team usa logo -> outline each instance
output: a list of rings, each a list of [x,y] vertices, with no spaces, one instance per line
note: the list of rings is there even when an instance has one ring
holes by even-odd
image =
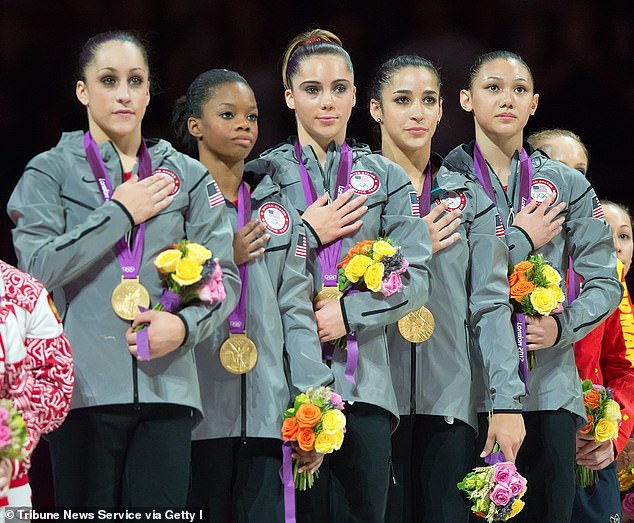
[[[380,182],[378,176],[371,172],[362,170],[352,172],[350,176],[350,180],[349,184],[357,194],[364,195],[368,195],[376,193],[380,187]]]
[[[539,178],[534,180],[533,179],[531,190],[531,198],[535,200],[538,205],[540,204],[553,193],[555,196],[555,202],[558,196],[558,191],[555,185],[550,181],[546,179]]]
[[[602,219],[604,219],[605,216],[602,207],[598,198],[595,193],[592,197],[592,214],[593,218]]]
[[[420,217],[420,209],[419,200],[417,195],[415,191],[410,191],[409,193],[410,205],[412,216],[419,217]]]
[[[171,178],[174,183],[174,187],[172,191],[168,196],[173,196],[177,194],[180,190],[181,186],[181,182],[177,175],[173,172],[167,169],[160,168],[153,171],[151,175],[160,174]]]
[[[208,199],[209,206],[212,208],[224,203],[224,197],[217,184],[215,180],[210,181],[212,182],[207,183],[206,188]]]
[[[263,204],[259,211],[259,219],[270,232],[277,235],[281,235],[288,231],[290,224],[290,218],[288,212],[280,205],[273,202]]]
[[[451,212],[455,210],[463,211],[466,207],[467,201],[463,191],[449,191],[444,194],[442,198],[434,200],[436,204],[445,203],[447,207],[446,211]]]

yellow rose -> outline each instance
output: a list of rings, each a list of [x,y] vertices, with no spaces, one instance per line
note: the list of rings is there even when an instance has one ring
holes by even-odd
[[[336,443],[334,449],[335,450],[339,450],[341,447],[343,442],[344,436],[343,428],[334,434]]]
[[[331,453],[335,450],[336,440],[335,435],[323,431],[316,437],[315,444],[315,450],[322,454],[327,454]]]
[[[342,430],[346,425],[346,417],[340,410],[336,409],[331,409],[324,414],[322,418],[322,427],[324,431],[330,434],[334,434],[337,432]]]
[[[172,273],[176,270],[176,266],[177,262],[181,259],[182,255],[181,251],[177,249],[170,249],[162,252],[155,258],[154,264],[159,271],[164,274]]]
[[[361,255],[356,255],[351,258],[348,264],[345,268],[344,272],[349,281],[355,283],[359,281],[364,275],[368,267],[372,262],[371,258],[367,256]]]
[[[603,417],[597,424],[595,428],[595,441],[602,442],[618,438],[618,426],[615,421],[611,421]]]
[[[621,420],[621,413],[619,404],[613,400],[607,400],[604,413],[606,419],[617,422]]]
[[[520,499],[516,499],[513,504],[511,508],[511,512],[509,516],[508,515],[508,519],[512,518],[515,516],[524,508],[525,502]]]
[[[385,256],[393,256],[397,250],[387,242],[382,240],[378,240],[380,241],[375,242],[373,246],[373,260],[377,261],[381,261]]]
[[[557,302],[558,304],[564,301],[564,294],[561,288],[558,284],[551,284],[546,288],[550,289],[554,296],[554,298]]]
[[[186,257],[199,265],[203,265],[205,262],[211,258],[212,254],[208,249],[201,245],[196,243],[188,243],[187,248],[187,255]]]
[[[182,286],[186,286],[191,285],[201,280],[202,266],[186,258],[183,258],[178,261],[176,265],[176,269],[172,276],[175,282]]]
[[[556,308],[559,302],[558,302],[552,289],[539,287],[531,293],[530,298],[531,303],[537,312],[541,315],[549,315],[552,310]]]
[[[376,292],[380,291],[382,285],[382,281],[384,272],[384,265],[380,262],[375,262],[367,268],[364,275],[364,279],[365,283],[369,290]]]
[[[542,268],[542,273],[546,279],[550,284],[559,284],[561,280],[561,276],[552,266],[548,265],[544,265]]]

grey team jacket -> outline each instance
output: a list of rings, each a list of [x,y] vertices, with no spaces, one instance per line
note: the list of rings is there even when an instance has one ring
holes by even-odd
[[[182,347],[159,359],[138,363],[130,356],[124,334],[130,323],[117,317],[111,308],[111,292],[121,280],[121,270],[114,247],[115,243],[132,229],[133,223],[127,211],[115,201],[104,202],[86,158],[82,142],[83,132],[63,133],[58,145],[30,160],[9,201],[8,211],[16,226],[12,234],[20,266],[40,280],[53,292],[64,322],[64,330],[71,344],[75,366],[75,381],[72,408],[117,404],[146,403],[172,403],[201,409],[200,396],[192,349],[224,321],[235,305],[240,286],[237,270],[233,262],[232,241],[233,233],[224,205],[212,205],[215,183],[203,165],[178,152],[166,141],[147,142],[154,170],[165,169],[175,179],[177,191],[168,207],[146,222],[140,281],[148,289],[153,306],[160,296],[162,288],[153,260],[162,251],[183,238],[206,245],[221,262],[227,297],[220,304],[187,306],[178,313],[185,323],[187,334]],[[118,155],[110,142],[103,142],[99,149],[114,188],[122,182],[122,170]]]
[[[225,321],[215,330],[210,341],[196,348],[196,360],[205,417],[193,433],[193,440],[229,437],[263,437],[280,439],[284,412],[292,397],[308,388],[331,384],[334,380],[331,370],[322,362],[321,352],[312,305],[313,290],[312,281],[306,270],[306,236],[300,217],[269,176],[252,177],[246,172],[244,179],[251,187],[251,219],[257,219],[264,224],[270,237],[264,254],[249,263],[246,303],[246,334],[256,345],[258,352],[257,363],[252,371],[239,376],[230,373],[222,367],[219,357],[219,348],[229,335],[229,322]],[[234,228],[237,222],[237,208],[227,201],[227,212]]]
[[[422,414],[457,418],[477,430],[476,396],[472,381],[470,339],[479,340],[480,356],[490,377],[488,396],[493,399],[493,410],[521,412],[520,398],[524,393],[524,386],[518,375],[518,355],[511,324],[511,308],[508,300],[509,288],[507,276],[508,252],[504,238],[496,236],[496,208],[480,187],[464,177],[440,167],[432,183],[431,210],[442,200],[448,204],[450,210],[461,209],[460,239],[449,247],[434,254],[430,264],[434,285],[427,307],[435,317],[435,328],[432,337],[424,343],[410,343],[401,336],[396,325],[388,325],[388,340],[392,376],[401,415]]]
[[[575,272],[583,278],[583,290],[573,304],[565,304],[563,313],[552,315],[558,324],[558,337],[553,347],[536,351],[536,366],[529,374],[530,394],[525,397],[523,405],[525,411],[555,410],[563,408],[586,420],[579,379],[575,364],[573,343],[582,338],[608,316],[618,306],[623,291],[616,273],[615,252],[609,226],[603,218],[599,202],[591,185],[580,173],[560,162],[549,159],[544,153],[525,144],[525,148],[531,157],[533,182],[531,193],[532,198],[542,199],[554,191],[558,197],[553,205],[563,201],[567,204],[562,232],[544,246],[535,250],[527,234],[520,228],[512,225],[515,210],[519,209],[519,156],[517,152],[512,161],[508,187],[508,197],[495,173],[489,168],[498,210],[506,229],[506,238],[511,263],[516,264],[529,255],[542,253],[564,279],[568,266],[568,255],[573,257]],[[456,147],[444,160],[449,169],[460,172],[478,184],[473,165],[473,142]]]
[[[390,237],[395,245],[399,245],[410,266],[403,279],[404,287],[389,298],[376,293],[364,292],[346,296],[341,299],[341,307],[347,332],[356,332],[359,349],[359,358],[354,385],[344,377],[346,354],[335,349],[332,364],[336,388],[346,401],[358,401],[375,405],[385,409],[398,418],[398,408],[390,374],[385,327],[426,303],[430,290],[430,272],[427,266],[431,255],[431,244],[426,225],[413,212],[407,196],[413,190],[407,175],[398,165],[370,151],[366,145],[351,144],[353,151],[351,178],[364,182],[356,185],[369,196],[366,202],[368,210],[362,218],[363,225],[351,236],[343,237],[341,258],[358,242],[384,236]],[[263,153],[261,157],[249,163],[249,168],[257,172],[270,172],[273,178],[301,215],[306,207],[298,163],[291,141]],[[328,191],[331,196],[336,194],[335,187],[340,148],[333,143],[328,151],[324,171],[319,163],[311,146],[304,146],[302,153],[306,167],[318,195]],[[314,247],[317,238],[312,236],[307,264],[317,290],[322,289],[322,280]]]

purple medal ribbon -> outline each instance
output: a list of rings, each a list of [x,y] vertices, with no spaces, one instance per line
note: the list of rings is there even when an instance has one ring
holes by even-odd
[[[573,266],[573,260],[570,255],[568,260],[569,264],[567,274],[567,282],[568,300],[568,304],[570,304],[578,297],[580,290],[581,283],[581,279],[579,275],[574,271]]]
[[[431,204],[430,198],[431,192],[432,179],[431,168],[431,162],[428,162],[425,174],[425,178],[423,184],[421,194],[418,198],[419,207],[419,211],[421,218],[425,217],[430,212]]]
[[[125,237],[117,241],[115,248],[124,278],[136,278],[139,272],[142,256],[145,224],[141,223],[138,227],[132,250]],[[97,145],[90,133],[86,131],[83,141],[87,159],[103,198],[104,202],[111,199],[113,191],[112,185]],[[150,156],[144,140],[141,140],[138,159],[138,168],[139,178],[143,179],[151,175],[152,169]]]
[[[528,377],[528,369],[525,334],[526,329],[525,318],[523,314],[518,313],[513,315],[513,322],[514,332],[518,349],[519,367],[519,375],[525,386],[526,394],[529,394]],[[519,210],[525,207],[529,202],[531,198],[532,178],[532,165],[531,158],[523,147],[519,154],[520,166],[519,201]],[[478,180],[493,203],[497,203],[491,182],[491,178],[486,161],[476,141],[474,145],[474,167]]]
[[[229,329],[232,334],[240,334],[245,333],[246,303],[246,291],[248,283],[248,262],[238,265],[240,278],[242,283],[240,296],[236,306],[229,316]],[[239,187],[237,204],[238,216],[236,227],[236,232],[242,228],[250,218],[251,214],[251,202],[249,188],[245,182],[241,182]]]
[[[282,450],[283,458],[282,467],[280,473],[283,485],[285,516],[285,523],[296,523],[295,498],[295,492],[292,468],[292,446],[290,441],[284,441],[282,445]]]
[[[341,253],[342,237],[317,248],[318,263],[322,276],[323,285],[329,287],[338,286],[338,270],[337,266]],[[335,199],[349,187],[350,176],[352,164],[352,151],[348,144],[344,141],[342,145],[338,167],[335,190]],[[293,146],[300,168],[300,173],[305,199],[307,206],[311,205],[317,198],[316,190],[302,159],[302,149],[298,138]],[[355,333],[348,333],[346,338],[347,346],[347,360],[345,376],[350,382],[355,383],[354,375],[358,361],[358,345]],[[330,343],[325,343],[323,347],[323,355],[325,359],[331,359],[335,347]]]

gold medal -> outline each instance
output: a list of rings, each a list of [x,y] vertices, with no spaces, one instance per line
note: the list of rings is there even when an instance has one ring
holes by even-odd
[[[338,300],[342,297],[343,293],[339,290],[337,286],[324,286],[320,292],[319,292],[314,299],[314,304],[322,300],[330,299],[334,300]]]
[[[222,366],[229,372],[233,374],[245,374],[255,367],[257,360],[257,349],[255,343],[247,337],[245,333],[240,333],[236,334],[230,334],[229,338],[223,342],[220,348],[219,355]]]
[[[140,312],[138,306],[149,308],[150,302],[150,297],[148,292],[140,282],[138,277],[134,278],[122,278],[121,283],[116,286],[112,293],[111,302],[114,312],[121,318],[128,321],[132,321]]]
[[[398,321],[399,332],[404,339],[413,343],[421,343],[427,340],[432,336],[434,328],[434,318],[431,312],[425,306],[409,313]]]

